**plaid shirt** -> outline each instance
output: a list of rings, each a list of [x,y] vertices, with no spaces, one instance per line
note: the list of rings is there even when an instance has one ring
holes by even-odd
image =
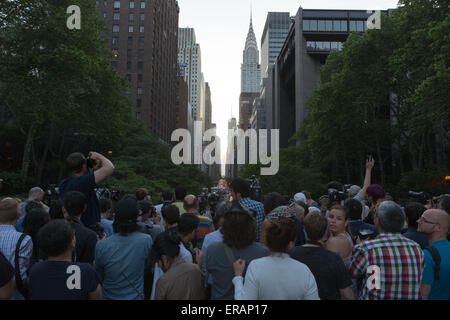
[[[256,241],[260,241],[261,227],[265,217],[264,206],[261,202],[255,201],[251,199],[248,197],[249,198],[244,198],[240,200],[239,201],[240,204],[248,208],[254,209],[256,212],[257,232],[257,237]]]
[[[0,225],[0,250],[15,269],[15,251],[17,243],[22,233],[16,231],[13,225]],[[20,272],[22,279],[27,278],[27,270],[29,267],[32,253],[33,249],[33,243],[30,236],[27,235],[21,244],[19,252],[19,262]],[[17,300],[23,299],[22,295],[18,291],[15,287],[14,293],[12,299]]]
[[[388,233],[382,233],[375,239],[370,241],[366,241],[354,247],[352,262],[350,268],[350,273],[352,277],[363,277],[363,286],[359,293],[359,299],[364,300],[387,300],[404,299],[408,300],[421,299],[420,291],[422,274],[424,267],[424,255],[419,245],[413,241],[408,239],[400,234]],[[366,274],[366,271],[369,266],[378,266],[380,269],[380,289],[368,289],[366,283],[371,274]]]

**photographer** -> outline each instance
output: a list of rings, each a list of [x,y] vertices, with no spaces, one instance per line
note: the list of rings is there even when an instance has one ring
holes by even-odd
[[[78,191],[84,194],[87,199],[87,209],[81,219],[84,225],[89,227],[101,221],[99,203],[95,190],[96,185],[100,183],[113,173],[114,169],[114,165],[104,156],[96,152],[90,152],[87,160],[84,155],[80,153],[73,153],[68,156],[66,160],[67,169],[70,171],[70,176],[61,182],[59,186],[60,195],[63,200],[65,194],[71,191]],[[99,170],[94,170],[99,166],[101,166]]]

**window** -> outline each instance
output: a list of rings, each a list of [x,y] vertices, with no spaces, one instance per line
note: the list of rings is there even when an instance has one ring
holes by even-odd
[[[144,26],[140,26],[140,30],[139,28],[140,32],[140,33],[144,33]]]
[[[129,21],[134,21],[134,13],[130,13],[129,16]]]
[[[129,8],[134,8],[134,1],[130,1],[129,4]]]
[[[317,31],[323,31],[327,30],[325,28],[325,21],[323,20],[318,20],[318,27]]]
[[[113,52],[113,56],[116,60],[118,57],[118,51],[119,50],[115,49],[111,52]]]
[[[142,82],[143,80],[143,75],[142,74],[138,74],[138,82]]]
[[[341,21],[337,20],[333,21],[333,31],[341,31]]]
[[[310,20],[310,22],[309,27],[310,31],[317,31],[317,20]]]
[[[118,61],[111,61],[111,66],[116,69],[118,68]]]
[[[107,1],[104,1],[104,6],[107,6]]]
[[[119,25],[113,25],[113,32],[119,32]]]
[[[132,53],[132,49],[127,49],[127,57],[131,57]]]
[[[352,20],[350,22],[350,32],[352,32],[356,31],[356,21]]]
[[[138,87],[137,89],[137,93],[138,95],[142,95],[143,91],[141,87]]]
[[[141,62],[138,62],[138,70],[142,70],[143,68],[143,62],[139,61]]]
[[[326,31],[332,31],[333,29],[333,21],[329,20],[327,20],[326,23]]]
[[[341,31],[345,31],[346,33],[347,29],[347,21],[341,21]]]
[[[103,13],[103,18],[107,19],[105,18],[107,18],[107,14],[105,13]]]
[[[116,37],[112,37],[112,44],[114,45],[118,44],[118,39],[120,38]]]
[[[119,9],[120,7],[120,1],[114,1],[114,7],[115,9]]]
[[[130,46],[133,42],[133,37],[128,37],[128,43]]]
[[[132,77],[132,75],[131,74],[127,74],[127,78],[130,83],[131,83]]]
[[[113,19],[116,20],[120,20],[120,13],[114,13]]]
[[[133,26],[129,26],[129,33],[132,33],[134,30]]]
[[[140,14],[140,20],[143,21],[145,20],[145,14]]]
[[[356,31],[360,32],[364,32],[364,21],[357,21],[357,29]]]
[[[131,61],[127,61],[127,70],[131,70],[132,64],[132,62]]]
[[[136,118],[139,122],[141,119],[142,121],[141,112],[136,112]]]
[[[98,6],[99,5],[99,1],[96,1],[96,5]]]
[[[303,31],[309,31],[310,29],[310,21],[308,20],[303,20]]]
[[[141,9],[145,9],[145,2],[143,1],[142,0],[140,4],[141,8]]]
[[[137,99],[136,102],[136,106],[137,108],[141,107],[141,99]]]
[[[338,50],[338,42],[331,42],[331,50]]]
[[[139,41],[138,39],[139,42],[138,42],[140,46],[144,45],[144,37],[139,37]]]

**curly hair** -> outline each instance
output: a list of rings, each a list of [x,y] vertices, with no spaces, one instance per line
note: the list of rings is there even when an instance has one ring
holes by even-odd
[[[224,222],[221,231],[223,235],[223,242],[232,248],[241,249],[245,248],[252,244],[256,240],[257,234],[257,226],[256,221],[251,215],[247,213],[233,212],[227,212],[224,217]]]
[[[289,242],[295,242],[298,235],[298,228],[296,223],[292,220],[288,218],[280,216],[277,220],[271,221],[269,226],[267,227],[265,240],[267,246],[271,252],[286,253],[288,249]]]

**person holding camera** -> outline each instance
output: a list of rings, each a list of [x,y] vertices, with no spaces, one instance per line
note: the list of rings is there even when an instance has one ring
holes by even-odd
[[[99,202],[95,190],[96,185],[102,182],[114,172],[114,166],[111,161],[102,155],[96,152],[90,152],[87,158],[82,153],[73,153],[68,156],[66,160],[67,169],[70,171],[70,176],[62,181],[59,186],[60,195],[63,200],[65,194],[71,191],[78,191],[84,194],[87,199],[87,208],[82,216],[81,220],[84,225],[88,227],[92,226],[101,221]],[[97,170],[95,169],[100,166]]]

